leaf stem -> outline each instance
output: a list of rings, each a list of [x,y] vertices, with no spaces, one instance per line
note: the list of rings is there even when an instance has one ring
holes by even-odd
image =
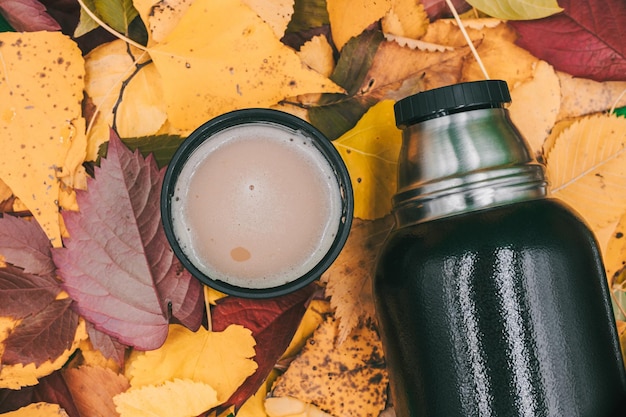
[[[99,18],[99,17],[88,8],[82,0],[77,0],[83,10],[97,23],[107,31],[116,37],[133,46],[143,51],[149,51],[146,47],[131,39],[123,35],[116,31]]]
[[[450,0],[446,0],[446,4],[447,4],[455,19],[467,43],[479,66],[484,75],[485,79],[489,80],[490,78],[486,69],[483,64],[483,63],[468,34],[461,20],[455,7]]]

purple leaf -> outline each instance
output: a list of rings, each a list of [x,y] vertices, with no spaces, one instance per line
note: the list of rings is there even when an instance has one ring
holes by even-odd
[[[24,269],[25,272],[43,276],[52,276],[55,270],[55,266],[52,259],[51,252],[51,245],[49,240],[45,233],[36,221],[29,221],[11,216],[6,215],[0,219],[0,254],[4,255],[5,261]]]
[[[26,273],[20,269],[9,265],[4,268],[0,268],[0,297],[2,301],[0,304],[0,316],[21,319],[33,314],[35,314],[42,310],[49,304],[53,302],[61,289],[59,284],[49,277],[43,277]]]
[[[122,344],[116,339],[98,330],[89,322],[87,322],[87,331],[89,338],[89,340],[94,348],[100,351],[105,358],[114,360],[117,364],[122,365],[124,364],[126,346]]]
[[[70,309],[71,299],[55,300],[36,314],[24,318],[12,331],[4,342],[5,348],[2,358],[2,362],[9,365],[34,363],[38,366],[47,361],[56,359],[66,350],[70,348],[74,339],[78,322],[78,316]]]
[[[538,57],[548,62],[559,70],[578,77],[588,78],[598,81],[613,81],[626,80],[626,18],[626,2],[622,0],[592,0],[576,2],[569,0],[560,0],[558,5],[563,8],[564,12],[540,20],[509,22],[517,30],[519,37],[516,43]]]
[[[107,156],[95,171],[95,179],[88,180],[88,190],[76,192],[80,212],[63,212],[65,223],[71,237],[64,240],[65,248],[53,250],[53,258],[63,282],[63,287],[76,302],[78,312],[94,325],[97,329],[118,339],[121,343],[144,350],[151,350],[160,347],[167,336],[170,314],[192,330],[199,328],[203,314],[202,289],[200,284],[183,268],[175,257],[164,234],[160,218],[159,198],[163,176],[152,157],[144,158],[137,152],[133,153],[125,147],[116,135],[112,133]]]
[[[43,31],[57,31],[61,29],[60,25],[47,13],[45,6],[36,0],[0,0],[0,12],[15,30],[22,32]]]

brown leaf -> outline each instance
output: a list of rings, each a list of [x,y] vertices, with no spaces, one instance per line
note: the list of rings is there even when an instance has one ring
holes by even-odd
[[[63,372],[63,376],[72,396],[75,405],[82,417],[110,417],[118,415],[115,408],[112,398],[116,395],[127,390],[130,385],[127,379],[122,375],[117,374],[109,369],[99,367],[83,366],[82,367],[68,369]]]
[[[341,345],[336,345],[337,323],[332,317],[328,319],[320,326],[304,348],[300,356],[293,361],[287,371],[276,381],[272,396],[277,397],[294,397],[306,403],[310,403],[337,417],[377,417],[385,407],[388,376],[386,371],[381,342],[375,329],[370,322],[355,329],[348,339]]]
[[[337,259],[329,269],[322,277],[322,281],[326,283],[326,294],[330,296],[330,301],[338,321],[338,343],[343,343],[362,319],[371,319],[375,316],[372,292],[372,277],[376,255],[393,224],[393,216],[389,215],[383,218],[373,221],[365,221],[358,219],[354,219],[351,231],[345,246]]]

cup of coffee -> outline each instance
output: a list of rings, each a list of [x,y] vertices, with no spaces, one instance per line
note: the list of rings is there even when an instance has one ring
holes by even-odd
[[[340,156],[330,141],[309,123],[291,114],[269,109],[242,109],[221,115],[200,126],[181,144],[166,170],[161,197],[161,214],[165,232],[175,254],[189,271],[204,284],[227,294],[250,298],[264,298],[282,295],[299,289],[320,277],[338,256],[349,234],[353,211],[353,194],[348,172]]]

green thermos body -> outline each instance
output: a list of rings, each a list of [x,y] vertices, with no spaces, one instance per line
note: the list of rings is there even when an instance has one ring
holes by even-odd
[[[396,122],[404,133],[399,165],[398,192],[393,198],[395,224],[378,257],[373,287],[381,335],[390,374],[392,398],[397,417],[593,417],[626,416],[619,408],[626,397],[626,379],[603,264],[593,233],[569,207],[548,196],[544,171],[511,121],[505,106],[511,99],[505,81],[491,80],[458,84],[421,93],[396,102]]]

